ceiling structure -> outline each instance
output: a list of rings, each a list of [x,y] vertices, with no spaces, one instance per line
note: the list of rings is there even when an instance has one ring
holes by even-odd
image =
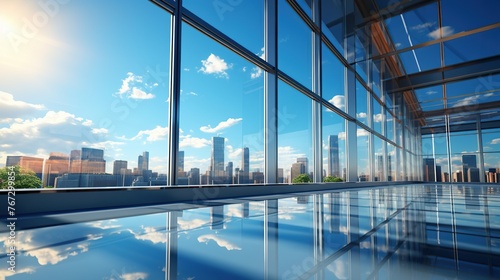
[[[445,115],[449,117],[450,125],[473,123],[480,117],[481,122],[491,122],[500,123],[500,42],[500,0],[408,0],[404,1],[384,0],[356,0],[356,4],[361,14],[357,16],[357,30],[370,34],[372,43],[371,54],[368,58],[376,65],[384,65],[397,77],[384,80],[384,88],[388,93],[403,94],[423,128],[423,133],[435,132],[445,126]],[[385,46],[379,44],[381,37],[385,39]]]

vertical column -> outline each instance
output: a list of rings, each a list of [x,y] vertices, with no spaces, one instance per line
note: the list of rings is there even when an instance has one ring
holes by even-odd
[[[479,160],[478,164],[480,177],[480,182],[484,183],[485,181],[484,157],[483,150],[482,132],[481,125],[481,118],[480,114],[477,115],[476,124],[477,138],[478,144]]]
[[[322,113],[321,115],[322,108],[321,104],[313,100],[312,102],[313,122],[312,126],[313,154],[314,167],[313,180],[315,182],[322,182],[323,175],[322,144]],[[312,86],[313,92],[322,97],[322,62],[322,50],[321,35],[314,31],[312,32],[313,70],[313,84]],[[316,26],[321,30],[321,22],[320,1],[312,1],[312,15]]]
[[[182,212],[174,211],[167,213],[167,232],[166,265],[166,271],[165,280],[173,280],[177,279],[178,265],[178,231],[177,227],[178,219],[182,214]]]
[[[168,140],[169,148],[168,146],[169,156],[169,168],[168,185],[175,185],[177,182],[177,157],[179,145],[179,116],[181,67],[181,40],[182,18],[181,10],[182,6],[182,0],[177,0],[175,9],[171,20],[170,57],[170,73],[169,112],[169,133]]]
[[[314,262],[315,266],[319,264],[323,261],[324,249],[323,226],[324,222],[323,217],[324,217],[323,204],[323,194],[314,194],[313,197],[313,219],[314,241]],[[316,279],[323,279],[323,271],[321,268],[316,275]]]
[[[275,198],[275,200],[265,200],[264,227],[264,279],[268,280],[274,279],[278,279],[278,202]]]
[[[277,1],[273,0],[266,0],[264,7],[264,40],[265,58],[267,62],[273,66],[275,71],[272,73],[266,71],[264,77],[264,155],[265,183],[277,183],[278,177],[278,141],[277,102],[277,86],[278,82],[276,72],[278,63],[277,50]]]
[[[357,159],[357,127],[356,122],[346,121],[346,155],[347,161],[346,165],[347,169],[346,180],[348,182],[354,182],[358,180]],[[355,57],[355,29],[354,6],[354,1],[346,1],[345,19],[346,33],[344,41],[344,56],[349,64],[353,65]],[[345,79],[345,103],[346,113],[355,119],[356,115],[356,79],[354,70],[346,68]]]
[[[358,191],[353,191],[349,193],[349,200],[348,231],[348,242],[359,242],[360,233],[359,228],[359,206]],[[360,249],[359,245],[355,245],[349,252],[350,274],[350,279],[360,279]]]

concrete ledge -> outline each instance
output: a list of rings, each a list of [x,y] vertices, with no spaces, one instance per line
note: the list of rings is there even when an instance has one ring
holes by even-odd
[[[211,200],[219,200],[236,198],[265,196],[298,193],[325,191],[346,190],[360,188],[418,183],[416,182],[360,182],[358,183],[324,183],[287,185],[283,184],[261,185],[235,185],[213,186],[168,187],[130,188],[114,188],[88,189],[84,188],[68,189],[38,189],[16,190],[15,201],[15,217],[19,218],[24,216],[68,213],[84,211],[91,211],[120,208],[183,203],[199,205]],[[1,219],[9,218],[7,211],[8,204],[7,191],[0,191]]]

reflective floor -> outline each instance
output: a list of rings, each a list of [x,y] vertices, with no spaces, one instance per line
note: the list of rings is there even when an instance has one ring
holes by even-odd
[[[25,230],[16,232],[17,255],[15,275],[8,271],[7,238],[3,237],[1,278],[10,279],[229,279],[496,279],[500,279],[500,186],[450,185],[408,185],[391,187],[281,197],[270,199],[243,199],[215,202],[208,206],[168,212]]]

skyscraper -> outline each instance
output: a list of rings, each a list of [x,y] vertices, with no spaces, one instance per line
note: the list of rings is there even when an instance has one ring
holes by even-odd
[[[177,162],[178,165],[177,168],[178,173],[184,172],[184,151],[178,151]]]
[[[304,166],[303,162],[296,162],[298,163],[293,163],[291,169],[291,176],[290,180],[292,181],[300,175],[302,174],[306,174],[305,164]]]
[[[476,155],[462,155],[462,165],[463,171],[462,169],[463,178],[463,182],[470,182],[468,175],[468,169],[472,167],[477,168]]]
[[[6,166],[13,166],[18,165],[22,168],[28,169],[33,171],[34,172],[35,172],[37,177],[42,180],[42,175],[44,159],[43,158],[39,158],[26,156],[7,156],[6,161]]]
[[[424,163],[424,176],[423,180],[429,182],[435,182],[436,180],[436,174],[435,169],[434,158],[425,158],[423,159]]]
[[[304,172],[302,173],[309,175],[308,162],[308,158],[306,157],[300,157],[302,158],[297,158],[297,163],[300,163],[304,165]]]
[[[81,153],[81,173],[87,173],[98,174],[105,173],[105,166],[106,162],[103,157],[104,155],[104,151],[100,149],[88,148],[82,148]]]
[[[330,135],[328,138],[328,175],[333,176],[340,177],[339,155],[338,136],[336,135]]]
[[[55,178],[69,172],[69,155],[62,153],[51,152],[49,158],[45,160],[44,169],[44,174],[43,185],[44,187],[49,186],[54,186]]]
[[[144,150],[143,154],[138,156],[138,170],[140,174],[142,174],[144,170],[149,170],[149,152],[145,151]]]
[[[226,165],[226,170],[227,178],[228,178],[226,183],[233,184],[233,162],[228,162],[227,167]]]
[[[128,167],[128,162],[124,160],[115,160],[113,164],[113,175],[122,175],[126,173],[127,165]],[[123,172],[122,170],[124,169],[125,171]]]
[[[250,172],[249,167],[249,149],[248,147],[244,147],[242,153],[242,161],[241,166],[242,170],[248,174]]]
[[[69,162],[70,173],[81,173],[81,150],[72,150],[70,153],[70,164]]]
[[[225,138],[223,137],[213,137],[212,140],[212,145],[211,166],[211,175],[213,180],[216,178],[223,177],[224,175],[224,146]]]

